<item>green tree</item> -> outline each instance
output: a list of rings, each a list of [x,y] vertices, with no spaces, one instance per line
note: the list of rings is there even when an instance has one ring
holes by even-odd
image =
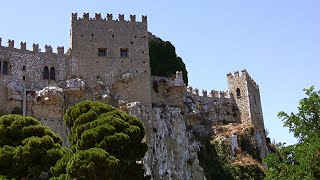
[[[42,172],[48,172],[50,167],[56,163],[63,155],[65,151],[61,146],[61,139],[46,126],[41,125],[39,121],[31,117],[24,117],[20,115],[6,115],[0,117],[0,174],[9,178],[14,178],[18,179],[25,178],[38,178]]]
[[[289,129],[299,141],[297,144],[289,146],[280,145],[278,148],[276,153],[268,155],[264,161],[266,163],[267,167],[266,173],[267,175],[266,179],[320,179],[320,117],[319,119],[320,111],[320,91],[316,91],[313,86],[308,89],[304,89],[307,97],[300,100],[297,114],[292,113],[288,114],[284,112],[279,112],[278,117],[284,121],[284,126],[289,128]]]
[[[188,85],[188,75],[185,64],[181,58],[177,56],[175,48],[169,41],[162,41],[162,40],[158,38],[159,39],[153,39],[149,40],[149,46],[150,62],[151,74],[153,75],[169,77],[173,75],[175,75],[176,71],[182,71],[183,75],[184,82]]]
[[[59,161],[51,170],[55,176],[66,176],[74,178],[95,179],[144,179],[143,174],[142,165],[135,163],[142,159],[147,150],[147,144],[141,142],[144,137],[144,128],[142,122],[137,118],[127,114],[109,105],[93,101],[84,101],[68,108],[64,117],[65,122],[70,129],[69,140],[72,151]]]

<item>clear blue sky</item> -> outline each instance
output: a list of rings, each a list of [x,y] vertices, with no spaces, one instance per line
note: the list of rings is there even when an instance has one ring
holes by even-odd
[[[319,90],[320,68],[320,1],[316,0],[241,0],[222,0],[175,1],[171,0],[153,1],[142,0],[100,1],[96,0],[86,1],[64,1],[60,0],[50,1],[37,0],[27,1],[10,0],[1,2],[0,11],[1,20],[0,27],[0,36],[3,40],[4,45],[9,38],[15,40],[17,48],[21,40],[26,42],[30,49],[32,43],[39,43],[43,50],[44,44],[49,44],[54,47],[62,45],[69,48],[69,36],[71,12],[78,12],[81,16],[84,11],[93,14],[97,12],[104,14],[113,13],[116,18],[118,13],[125,14],[127,20],[130,14],[136,14],[139,20],[141,15],[148,15],[148,25],[151,32],[164,40],[169,40],[175,45],[178,55],[182,57],[187,67],[189,74],[189,84],[200,89],[227,90],[226,73],[246,68],[251,75],[260,86],[265,125],[269,131],[272,139],[290,144],[295,143],[295,139],[282,127],[282,123],[276,116],[278,111],[295,112],[300,98],[304,98],[303,88],[315,85]]]

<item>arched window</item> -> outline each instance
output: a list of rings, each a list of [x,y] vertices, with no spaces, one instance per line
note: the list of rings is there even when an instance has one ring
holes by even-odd
[[[241,95],[240,89],[238,87],[236,90],[237,97],[240,97]]]
[[[55,69],[56,68],[52,67],[50,69],[50,78],[51,80],[55,80]]]
[[[43,75],[43,79],[49,79],[49,69],[46,65],[44,68]]]
[[[5,60],[3,63],[2,70],[2,74],[8,74],[8,64]]]

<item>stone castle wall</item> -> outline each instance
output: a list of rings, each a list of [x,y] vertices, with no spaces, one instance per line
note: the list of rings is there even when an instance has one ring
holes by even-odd
[[[0,54],[1,68],[0,81],[1,85],[0,90],[0,99],[2,103],[0,105],[0,109],[5,113],[10,113],[14,107],[22,108],[22,102],[14,102],[17,101],[22,101],[23,97],[23,91],[26,89],[41,89],[47,86],[52,83],[66,79],[69,72],[69,66],[70,56],[63,53],[63,47],[58,47],[58,53],[53,53],[50,45],[45,47],[45,52],[39,52],[39,45],[33,45],[34,49],[31,51],[26,49],[26,43],[20,43],[20,49],[14,48],[14,40],[9,40],[8,47],[0,46]],[[55,80],[44,79],[43,76],[44,68],[47,67],[50,69],[54,68],[55,74]],[[7,73],[4,73],[5,69],[3,65],[4,63],[8,63],[7,69]],[[18,92],[15,94],[10,94],[12,90]]]
[[[136,21],[136,17],[131,15],[129,21],[124,20],[124,15],[119,15],[118,20],[113,20],[113,15],[108,13],[107,18],[102,18],[100,14],[95,14],[95,18],[90,18],[88,14],[84,14],[82,18],[78,18],[76,13],[72,15],[71,35],[72,61],[72,74],[81,77],[86,80],[91,81],[95,81],[99,78],[108,84],[113,91],[112,96],[119,99],[127,99],[130,101],[139,101],[147,105],[151,103],[150,84],[150,75],[151,77],[149,54],[148,41],[147,20],[144,15],[141,22]],[[105,54],[99,55],[99,50],[103,50]],[[126,55],[121,53],[121,51],[126,51]]]
[[[146,129],[146,141],[150,147],[144,159],[146,173],[151,174],[156,179],[203,179],[204,174],[197,157],[197,152],[201,143],[195,140],[194,136],[211,136],[213,126],[223,124],[251,123],[258,129],[256,135],[261,143],[260,150],[265,147],[264,128],[259,88],[246,71],[242,71],[241,75],[237,72],[227,75],[228,83],[228,91],[209,91],[203,90],[201,97],[197,88],[184,85],[182,72],[178,72],[172,77],[151,76],[148,40],[150,34],[147,28],[147,16],[142,16],[142,21],[136,21],[136,17],[131,15],[129,20],[125,20],[124,15],[119,15],[117,20],[113,20],[113,15],[109,14],[103,18],[100,13],[91,18],[87,12],[80,19],[76,13],[71,16],[71,50],[65,55],[63,47],[57,47],[57,53],[52,52],[52,46],[45,46],[45,52],[40,52],[38,44],[34,44],[32,51],[26,49],[26,43],[20,43],[20,49],[14,48],[14,41],[9,40],[7,47],[2,46],[0,41],[0,59],[1,63],[0,74],[0,110],[4,113],[11,113],[15,108],[23,110],[24,114],[32,116],[40,120],[42,124],[47,125],[62,137],[64,145],[67,145],[68,130],[63,121],[63,116],[67,107],[83,100],[97,100],[117,106],[142,119]],[[44,67],[54,68],[55,72],[54,80],[44,79]],[[7,73],[2,73],[4,62],[8,63]],[[262,151],[261,156],[265,155],[266,151]],[[122,50],[126,51],[122,55]]]

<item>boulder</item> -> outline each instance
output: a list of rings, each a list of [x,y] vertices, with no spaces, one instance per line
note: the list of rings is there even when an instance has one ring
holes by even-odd
[[[36,103],[43,103],[49,105],[54,105],[63,103],[64,100],[63,89],[59,87],[55,86],[51,86],[41,89],[43,90],[36,91]]]

